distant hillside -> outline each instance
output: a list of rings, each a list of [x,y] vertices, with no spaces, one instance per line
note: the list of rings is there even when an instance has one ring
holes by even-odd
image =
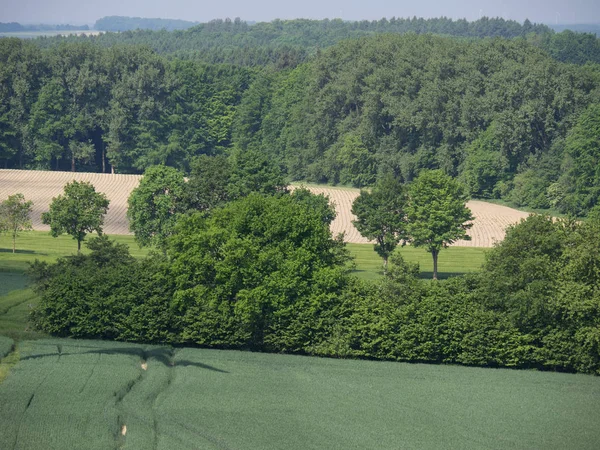
[[[567,24],[547,25],[552,29],[557,32],[561,32],[565,30],[570,30],[574,32],[583,33],[592,33],[600,36],[600,22],[595,24]]]
[[[118,16],[108,16],[97,20],[94,26],[96,30],[117,32],[140,29],[155,30],[160,30],[164,29],[169,31],[186,29],[198,24],[200,22],[193,22],[175,19],[146,18]]]
[[[43,24],[23,25],[19,23],[15,22],[5,23],[0,22],[0,32],[3,33],[14,32],[37,31],[59,31],[82,30],[87,30],[89,29],[88,25],[52,24]]]

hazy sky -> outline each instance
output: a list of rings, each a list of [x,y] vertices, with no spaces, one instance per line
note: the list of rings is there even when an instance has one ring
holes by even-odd
[[[269,21],[275,18],[287,19],[294,18],[341,18],[346,20],[377,19],[384,17],[436,17],[443,16],[475,20],[482,15],[490,17],[502,17],[522,22],[527,17],[533,22],[554,23],[600,23],[600,0],[464,0],[456,2],[441,0],[369,0],[365,1],[343,0],[301,0],[293,2],[278,0],[258,0],[254,1],[232,0],[167,0],[163,1],[143,0],[0,0],[0,22],[93,24],[100,17],[111,15],[170,18],[204,22],[216,18],[239,17],[244,20]]]

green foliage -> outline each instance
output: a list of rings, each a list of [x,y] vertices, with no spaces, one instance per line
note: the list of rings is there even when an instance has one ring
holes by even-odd
[[[52,237],[56,237],[64,233],[71,235],[77,241],[79,253],[81,244],[87,233],[96,232],[101,236],[104,217],[108,209],[109,201],[104,193],[97,193],[91,183],[74,181],[65,185],[63,195],[53,198],[49,211],[42,214],[42,223],[50,225]]]
[[[435,171],[423,171],[415,181],[409,186],[409,202],[407,208],[408,233],[412,244],[416,247],[423,247],[432,254],[434,263],[433,278],[437,280],[437,257],[440,250],[460,239],[469,240],[470,238],[465,232],[473,225],[469,222],[473,220],[470,210],[466,206],[467,197],[464,193],[461,185],[440,170]]]
[[[146,170],[138,186],[131,193],[128,199],[128,206],[127,215],[130,226],[130,231],[134,232],[136,240],[140,246],[146,246],[153,245],[165,249],[166,241],[173,231],[178,214],[184,212],[184,206],[183,202],[185,189],[184,175],[176,169],[164,166],[152,166]]]
[[[167,30],[171,31],[189,28],[197,24],[197,22],[192,22],[183,20],[152,18],[154,19],[136,17],[116,16],[105,16],[95,21],[94,29],[97,30],[119,32],[130,30],[141,30],[145,29],[156,30]]]
[[[39,330],[59,335],[150,342],[166,342],[330,356],[473,365],[489,367],[513,367],[600,373],[600,349],[597,330],[600,325],[600,265],[597,239],[600,223],[597,219],[581,224],[574,222],[556,222],[545,216],[533,216],[508,230],[507,238],[492,251],[482,272],[433,283],[417,278],[419,268],[394,253],[385,278],[373,284],[348,277],[347,255],[341,242],[330,239],[329,224],[335,214],[325,198],[301,189],[282,197],[263,197],[255,194],[203,214],[199,213],[182,217],[170,242],[167,259],[157,255],[145,261],[134,260],[123,246],[114,244],[104,236],[89,241],[90,254],[59,259],[55,265],[37,262],[30,271],[41,299],[32,317]]]
[[[193,160],[191,173],[185,188],[185,208],[189,210],[207,211],[223,205],[230,201],[245,197],[252,193],[258,193],[266,195],[280,194],[287,191],[287,184],[280,169],[265,155],[255,150],[249,149],[235,149],[229,157],[222,155],[209,156],[201,155]]]
[[[461,177],[471,195],[482,197],[507,197],[513,176],[525,170],[528,163],[543,165],[542,161],[565,136],[577,114],[597,97],[598,71],[592,67],[578,68],[559,64],[525,42],[498,40],[465,42],[429,36],[395,36],[388,35],[341,43],[318,54],[313,60],[291,72],[286,79],[278,79],[270,90],[272,96],[262,101],[272,107],[266,117],[254,119],[253,137],[262,150],[283,164],[292,178],[321,182],[369,185],[384,174],[391,173],[408,183],[423,169],[443,169],[446,173]],[[543,191],[558,179],[559,173],[544,170],[535,188]],[[540,203],[545,193],[519,196],[525,201]]]
[[[570,131],[565,141],[565,151],[568,157],[565,176],[568,181],[569,190],[566,194],[566,198],[558,205],[562,210],[571,214],[584,215],[597,204],[600,196],[600,173],[598,169],[600,162],[600,104],[592,104],[579,117],[575,125]]]
[[[469,194],[476,197],[485,198],[497,198],[500,194],[496,188],[497,183],[505,179],[508,168],[508,162],[506,158],[500,151],[500,146],[496,141],[493,125],[491,126],[467,147],[460,177]]]
[[[7,232],[11,235],[13,242],[12,252],[15,253],[16,245],[16,239],[21,231],[27,230],[31,230],[32,226],[30,216],[32,209],[33,201],[25,201],[23,194],[17,193],[18,194],[11,195],[5,200],[0,203],[0,232]]]
[[[190,210],[207,211],[219,206],[223,205],[230,200],[228,188],[232,170],[229,160],[225,155],[207,156],[209,155],[201,155],[192,161],[191,166],[191,172],[186,185],[185,194],[185,200],[186,208]]]
[[[51,265],[37,261],[31,266],[30,275],[40,296],[39,304],[32,314],[32,320],[37,328],[51,334],[74,337],[95,337],[107,339],[154,342],[173,342],[175,326],[169,300],[172,294],[173,282],[163,275],[165,262],[159,257],[140,262],[131,257],[126,246],[112,242],[105,235],[89,240],[90,254],[61,258]]]
[[[216,210],[208,217],[196,214],[180,220],[169,250],[171,276],[178,285],[173,299],[183,316],[183,341],[206,345],[299,350],[299,337],[281,336],[290,321],[304,328],[311,327],[298,319],[297,314],[314,314],[312,321],[317,320],[320,301],[335,301],[335,294],[344,280],[346,258],[341,241],[332,240],[329,225],[335,214],[324,197],[315,196],[301,189],[291,194],[278,197],[265,197],[254,194]],[[306,301],[314,307],[307,312],[301,307]]]
[[[378,183],[370,192],[363,190],[352,205],[352,212],[358,219],[352,222],[363,237],[376,241],[375,250],[384,260],[384,267],[386,267],[389,256],[400,242],[408,239],[406,217],[407,194],[402,184],[395,178],[388,176]]]
[[[287,184],[279,167],[264,154],[255,150],[247,150],[235,149],[230,158],[230,163],[232,170],[227,189],[229,197],[233,199],[241,198],[247,196],[251,193],[257,193],[269,195],[285,192]]]

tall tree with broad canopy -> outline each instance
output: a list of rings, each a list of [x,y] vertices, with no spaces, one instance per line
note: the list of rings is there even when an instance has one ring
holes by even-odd
[[[12,252],[15,253],[16,249],[16,239],[20,231],[31,230],[32,226],[30,216],[32,209],[33,201],[26,201],[24,195],[19,193],[10,196],[0,204],[0,231],[6,231],[11,235],[13,242]]]
[[[177,214],[183,212],[184,208],[185,181],[183,173],[174,168],[165,166],[152,166],[146,170],[139,186],[132,191],[129,197],[127,216],[129,220],[130,231],[134,232],[136,240],[140,246],[154,245],[164,250],[167,238],[172,234]]]
[[[177,223],[176,230],[168,246],[170,278],[177,281],[173,305],[181,314],[184,340],[201,345],[271,349],[280,351],[311,346],[325,324],[337,323],[339,315],[325,309],[340,298],[340,289],[347,279],[347,254],[342,239],[333,239],[329,226],[336,214],[325,197],[314,195],[301,188],[290,194],[269,196],[252,193],[247,197],[227,203],[224,207],[215,209],[209,215],[201,213],[183,216]]]
[[[81,243],[87,234],[95,231],[98,235],[102,235],[102,228],[104,221],[104,217],[108,210],[109,202],[105,194],[96,192],[94,186],[88,182],[80,182],[74,181],[65,185],[63,195],[53,198],[49,211],[42,214],[42,223],[50,225],[52,237],[56,237],[65,233],[71,235],[77,242],[79,254],[81,249]]]
[[[458,240],[471,240],[466,232],[472,225],[473,216],[465,204],[468,198],[460,184],[440,170],[422,171],[409,188],[409,203],[407,207],[408,229],[412,245],[416,247],[423,247],[433,255],[433,279],[437,279],[438,256],[441,249]]]
[[[389,175],[377,183],[370,192],[362,189],[359,196],[355,200],[352,206],[352,212],[358,219],[352,222],[363,237],[375,241],[374,248],[378,255],[382,257],[384,262],[384,271],[387,271],[388,258],[400,242],[408,239],[406,216],[407,195],[401,181]]]

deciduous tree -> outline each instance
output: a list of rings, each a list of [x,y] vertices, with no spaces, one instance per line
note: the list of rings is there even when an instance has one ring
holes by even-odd
[[[411,243],[416,247],[423,247],[433,255],[433,279],[437,279],[437,268],[439,251],[459,239],[469,240],[470,238],[465,232],[473,225],[469,222],[474,219],[466,205],[467,197],[464,193],[462,186],[440,170],[423,171],[411,185],[409,191],[410,200],[407,209],[408,227]]]
[[[130,225],[130,230],[134,232],[136,240],[140,246],[154,245],[163,248],[168,237],[172,234],[177,214],[183,212],[184,206],[183,200],[184,196],[185,184],[183,173],[171,167],[163,166],[154,166],[147,169],[138,187],[132,191],[128,200],[128,208],[127,215]]]
[[[96,192],[94,186],[88,182],[74,181],[65,185],[63,195],[53,198],[49,211],[42,214],[42,222],[50,226],[52,236],[57,237],[64,233],[71,235],[77,241],[79,254],[81,247],[81,243],[85,238],[86,234],[95,231],[101,236],[104,217],[108,210],[109,202],[105,194]]]
[[[26,201],[23,194],[19,193],[10,196],[0,204],[0,231],[5,230],[11,235],[13,242],[12,252],[15,253],[16,245],[16,239],[20,231],[28,230],[32,229],[31,216],[33,201]]]
[[[407,197],[403,185],[395,178],[388,176],[378,183],[371,191],[363,190],[353,203],[352,213],[358,217],[353,223],[361,235],[376,242],[374,246],[375,250],[384,260],[384,271],[387,270],[388,258],[400,242],[408,239],[407,232],[406,211]]]

